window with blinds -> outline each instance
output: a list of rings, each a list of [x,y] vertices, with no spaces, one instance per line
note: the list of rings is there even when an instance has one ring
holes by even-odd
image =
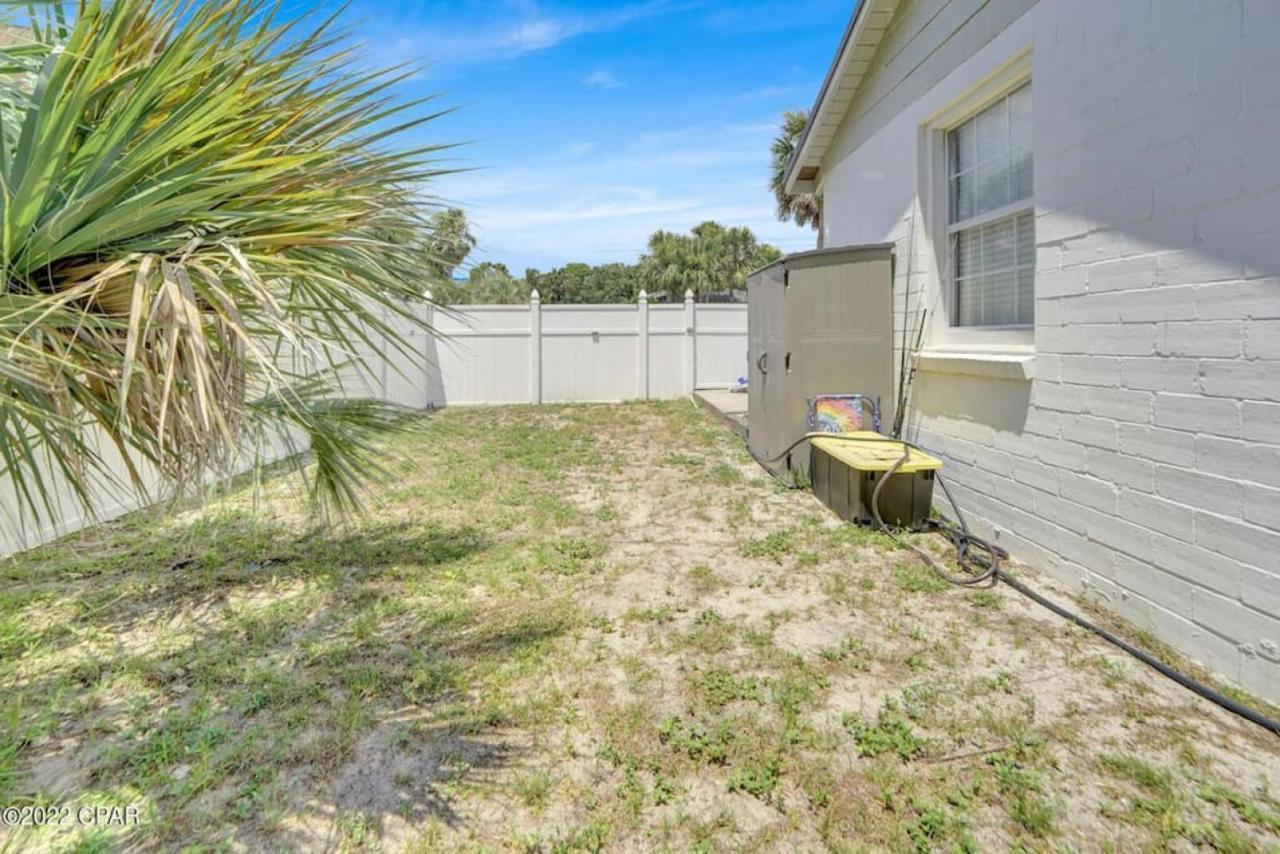
[[[953,324],[959,326],[1005,326],[1028,325],[1033,323],[1035,252],[1031,120],[1031,88],[1027,83],[947,133],[949,216],[948,234],[952,250]]]

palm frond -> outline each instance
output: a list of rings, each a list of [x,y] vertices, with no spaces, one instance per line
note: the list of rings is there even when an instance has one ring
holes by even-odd
[[[368,350],[414,354],[401,329],[424,316],[421,247],[430,243],[430,219],[421,211],[423,186],[444,171],[436,160],[444,145],[403,146],[395,142],[443,114],[393,97],[405,69],[367,70],[330,19],[281,21],[278,4],[259,0],[118,0],[81,3],[70,17],[56,4],[38,4],[19,28],[0,26],[0,475],[12,480],[27,514],[50,517],[54,471],[91,510],[91,482],[104,468],[87,435],[101,430],[132,464],[128,476],[141,488],[143,463],[178,494],[229,468],[267,416],[295,424],[317,443],[317,503],[343,512],[355,507],[371,466],[369,438],[381,428],[398,430],[399,420],[373,402],[339,401],[341,371]],[[297,366],[279,362],[281,350],[296,354]]]
[[[821,226],[821,209],[816,196],[808,193],[793,194],[788,192],[785,185],[787,172],[800,140],[808,123],[809,115],[807,111],[787,111],[783,115],[778,134],[770,146],[771,164],[769,185],[776,199],[776,216],[783,221],[793,220],[799,226],[810,225],[816,229]]]

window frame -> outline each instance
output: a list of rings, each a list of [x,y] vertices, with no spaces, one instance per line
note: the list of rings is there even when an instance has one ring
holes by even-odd
[[[952,180],[960,173],[952,175],[952,135],[960,127],[997,104],[1004,103],[1008,122],[1011,96],[1030,85],[1030,78],[1007,89],[984,106],[971,111],[951,125],[943,134],[947,200],[946,207],[946,237],[948,257],[948,287],[951,295],[948,304],[948,322],[953,328],[986,330],[1033,329],[1035,323],[987,324],[959,324],[958,278],[955,273],[957,255],[959,251],[959,234],[1028,212],[1034,216],[1035,208],[1034,181],[1031,194],[1027,197],[961,220],[951,221],[954,200]],[[1034,261],[1032,263],[1032,300],[1034,304]],[[1034,92],[1032,96],[1032,109],[1034,110]],[[976,163],[970,171],[977,171]],[[1016,271],[1016,264],[1010,271]]]
[[[957,296],[955,284],[955,233],[1029,210],[1035,216],[1035,188],[1029,198],[955,223],[950,222],[951,200],[951,176],[948,134],[967,121],[1026,85],[1031,84],[1033,118],[1036,100],[1032,72],[1032,48],[1027,46],[923,122],[920,129],[922,157],[921,170],[923,217],[928,237],[928,249],[940,300],[939,309],[930,320],[932,349],[958,350],[997,353],[1030,351],[1034,345],[1034,324],[963,326],[957,324]],[[1033,262],[1033,295],[1034,291],[1035,267]]]

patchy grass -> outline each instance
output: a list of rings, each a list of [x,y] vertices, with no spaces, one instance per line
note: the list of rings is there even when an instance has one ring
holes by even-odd
[[[956,590],[942,582],[881,533],[838,523],[804,492],[783,489],[762,474],[730,433],[688,403],[456,410],[426,417],[423,431],[387,448],[395,476],[374,513],[333,534],[308,524],[296,483],[285,477],[224,491],[202,510],[130,516],[0,564],[0,805],[138,806],[137,826],[0,829],[0,850],[409,850],[1116,850],[1196,847],[1247,852],[1280,845],[1280,807],[1270,789],[1280,771],[1277,742],[1233,720],[1004,589]]]
[[[783,562],[784,557],[793,553],[796,549],[795,535],[789,530],[780,530],[742,543],[739,550],[743,556],[751,558],[764,558],[779,563]]]
[[[924,751],[925,743],[913,730],[910,724],[898,711],[894,704],[890,703],[882,707],[874,722],[868,722],[853,714],[846,714],[842,722],[851,734],[860,755],[866,757],[876,757],[892,752],[905,762],[916,758]]]

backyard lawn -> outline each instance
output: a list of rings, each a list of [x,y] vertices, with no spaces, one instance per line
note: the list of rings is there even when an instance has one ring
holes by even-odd
[[[0,564],[0,805],[71,805],[65,826],[0,830],[0,849],[161,850],[199,842],[208,849],[480,850],[1061,849],[1204,847],[1247,852],[1280,843],[1280,740],[1228,715],[1005,589],[950,588],[880,535],[837,523],[808,493],[781,489],[758,469],[735,436],[687,402],[661,404],[448,410],[388,450],[395,478],[367,520],[329,537],[308,526],[296,485],[282,475],[255,492],[249,484],[199,510],[164,516],[137,514]],[[82,828],[73,819],[76,805],[138,806],[137,826]],[[1035,584],[1066,600],[1063,590],[1038,577]]]

